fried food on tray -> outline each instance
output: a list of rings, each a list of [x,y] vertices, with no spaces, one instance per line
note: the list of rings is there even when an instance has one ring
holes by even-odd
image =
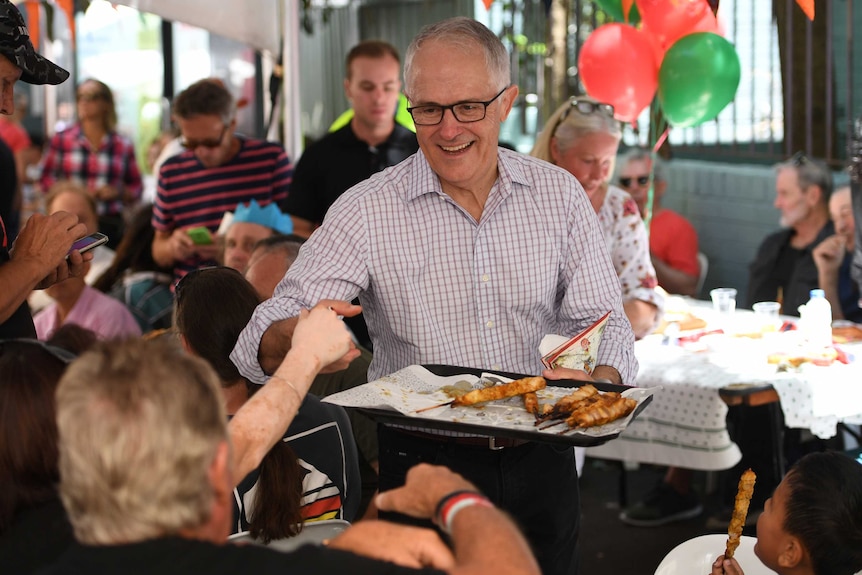
[[[539,405],[538,398],[535,392],[528,392],[522,395],[525,409],[529,413],[538,416],[539,414]]]
[[[637,404],[634,399],[622,397],[619,393],[609,392],[595,396],[595,400],[573,411],[566,421],[569,426],[583,428],[602,425],[626,416],[633,411]]]
[[[739,544],[746,518],[756,479],[756,475],[751,469],[747,469],[740,478],[732,516],[728,529],[729,536],[726,545],[725,558],[732,558]]]
[[[580,406],[583,401],[591,397],[598,396],[599,390],[590,384],[586,384],[576,389],[572,393],[561,398],[551,407],[545,405],[541,411],[541,415],[536,416],[542,420],[553,419],[558,419],[566,417],[575,409]]]
[[[541,377],[528,377],[503,384],[472,391],[454,399],[451,403],[451,407],[460,406],[467,406],[485,402],[508,398],[539,390],[546,387],[546,380]]]

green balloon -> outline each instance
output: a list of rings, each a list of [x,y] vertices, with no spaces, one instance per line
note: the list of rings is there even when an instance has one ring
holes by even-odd
[[[616,22],[626,23],[623,12],[622,0],[595,0],[596,4]],[[636,4],[633,3],[629,12],[628,24],[635,25],[640,22],[640,15]]]
[[[658,97],[665,116],[672,126],[679,127],[690,127],[715,118],[722,109],[733,100],[739,84],[741,70],[738,56],[733,45],[718,34],[703,32],[685,36],[676,41],[666,52],[659,71]]]

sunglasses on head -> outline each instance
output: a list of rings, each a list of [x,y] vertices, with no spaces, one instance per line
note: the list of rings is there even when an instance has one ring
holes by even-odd
[[[565,110],[561,116],[560,122],[564,121],[572,110],[576,110],[583,115],[590,115],[595,113],[599,113],[613,119],[615,111],[614,106],[610,104],[581,99],[574,97],[569,100],[569,107]]]
[[[807,155],[803,151],[797,151],[788,161],[794,166],[800,166],[809,163],[810,161]]]
[[[641,175],[643,176],[631,177],[620,177],[619,182],[623,187],[627,188],[631,187],[634,181],[636,181],[638,185],[643,186],[648,184],[649,180],[649,175]]]

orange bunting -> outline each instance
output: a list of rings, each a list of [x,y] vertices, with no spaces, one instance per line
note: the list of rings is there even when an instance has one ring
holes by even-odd
[[[632,7],[635,2],[634,0],[622,0],[621,3],[622,7],[622,11],[624,18],[624,20],[627,24],[629,21],[629,14]]]
[[[483,0],[483,3],[487,11],[488,10],[489,10],[493,1],[494,0]]]
[[[27,14],[27,27],[30,37],[31,42],[36,50],[39,50],[40,33],[41,27],[40,23],[41,17],[41,8],[39,0],[28,0],[23,4]]]
[[[796,0],[796,2],[805,14],[810,21],[813,21],[815,17],[815,0]]]
[[[76,31],[75,20],[75,0],[55,0],[56,4],[59,6],[66,16],[68,21],[69,27],[71,34],[72,45],[75,46],[75,35]]]

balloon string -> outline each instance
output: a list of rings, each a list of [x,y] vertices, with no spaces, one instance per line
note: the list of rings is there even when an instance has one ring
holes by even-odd
[[[652,149],[652,154],[657,154],[659,150],[664,143],[668,136],[670,128],[667,126],[655,144]]]

